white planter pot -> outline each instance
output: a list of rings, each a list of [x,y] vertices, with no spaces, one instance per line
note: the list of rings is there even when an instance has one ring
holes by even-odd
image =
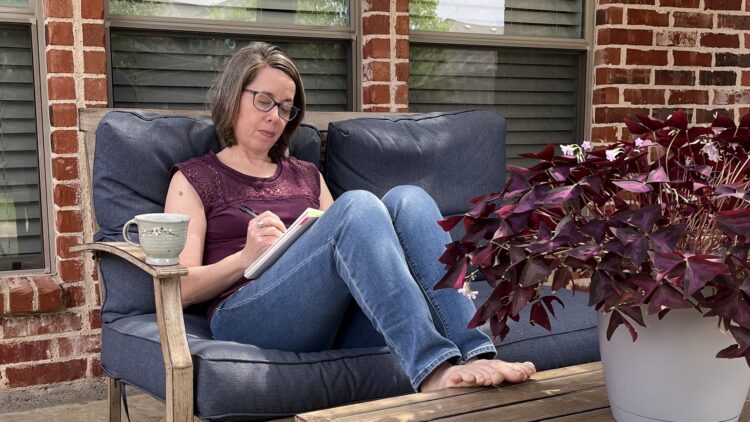
[[[717,328],[717,318],[704,318],[694,309],[671,310],[660,322],[656,315],[647,316],[644,308],[644,318],[647,329],[634,324],[638,332],[638,340],[633,342],[626,327],[618,327],[610,342],[605,339],[610,314],[598,313],[599,342],[608,395],[613,415],[618,422],[646,422],[661,421],[700,422],[737,421],[744,405],[750,385],[750,369],[744,359],[715,359],[716,353],[725,347],[735,343],[730,335],[723,333]]]

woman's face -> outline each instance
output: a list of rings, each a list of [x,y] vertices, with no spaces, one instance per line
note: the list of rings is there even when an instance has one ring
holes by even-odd
[[[241,96],[239,110],[233,126],[234,137],[238,144],[266,154],[280,137],[285,127],[287,122],[279,116],[278,105],[274,105],[269,111],[262,111],[254,105],[254,97],[258,95],[259,102],[264,99],[267,104],[269,98],[279,103],[291,105],[294,99],[296,85],[290,77],[280,70],[266,66],[259,72],[254,80],[246,86]],[[262,93],[268,97],[265,97],[260,94],[255,94],[251,91]]]

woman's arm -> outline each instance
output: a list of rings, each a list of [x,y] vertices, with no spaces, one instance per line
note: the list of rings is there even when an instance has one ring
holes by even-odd
[[[334,201],[321,173],[320,175],[320,197],[319,201],[321,210],[326,210],[331,206]]]
[[[272,213],[266,211],[248,223],[246,244],[243,249],[213,264],[202,265],[207,222],[204,209],[199,195],[181,172],[176,172],[171,181],[165,203],[165,212],[185,214],[190,217],[185,248],[180,255],[180,263],[189,269],[189,275],[181,277],[181,293],[183,306],[206,301],[217,296],[242,276],[245,269],[250,264],[281,235],[285,228],[280,219]],[[262,219],[265,225],[262,229],[257,226],[258,219]]]

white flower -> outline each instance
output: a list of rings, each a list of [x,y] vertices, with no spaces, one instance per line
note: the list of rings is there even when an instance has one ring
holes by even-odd
[[[641,138],[640,137],[635,140],[635,145],[638,149],[639,148],[646,142]]]
[[[592,145],[590,141],[583,141],[582,144],[582,149],[585,151],[589,151],[592,149]]]
[[[724,129],[723,128],[713,127],[711,128],[715,136],[716,135],[717,135],[724,131]]]
[[[566,156],[571,157],[576,155],[576,149],[579,147],[576,145],[561,145],[561,149],[564,156]]]
[[[616,149],[608,150],[606,150],[606,157],[608,161],[615,161],[617,156],[618,155],[619,155],[621,151],[621,149],[617,148]]]
[[[707,143],[700,151],[707,155],[709,160],[714,162],[718,162],[720,160],[720,156],[719,151],[716,146],[712,143]]]
[[[471,288],[471,282],[467,281],[466,281],[461,289],[458,289],[458,292],[467,297],[473,300],[477,298],[478,291],[472,291]]]

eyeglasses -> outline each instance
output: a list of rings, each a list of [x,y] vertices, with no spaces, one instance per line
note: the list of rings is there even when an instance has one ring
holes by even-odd
[[[276,101],[266,93],[244,88],[244,91],[249,92],[253,94],[253,104],[259,111],[267,112],[274,108],[274,106],[278,106],[277,112],[280,118],[287,121],[291,121],[298,115],[299,109],[289,103],[281,103]]]

